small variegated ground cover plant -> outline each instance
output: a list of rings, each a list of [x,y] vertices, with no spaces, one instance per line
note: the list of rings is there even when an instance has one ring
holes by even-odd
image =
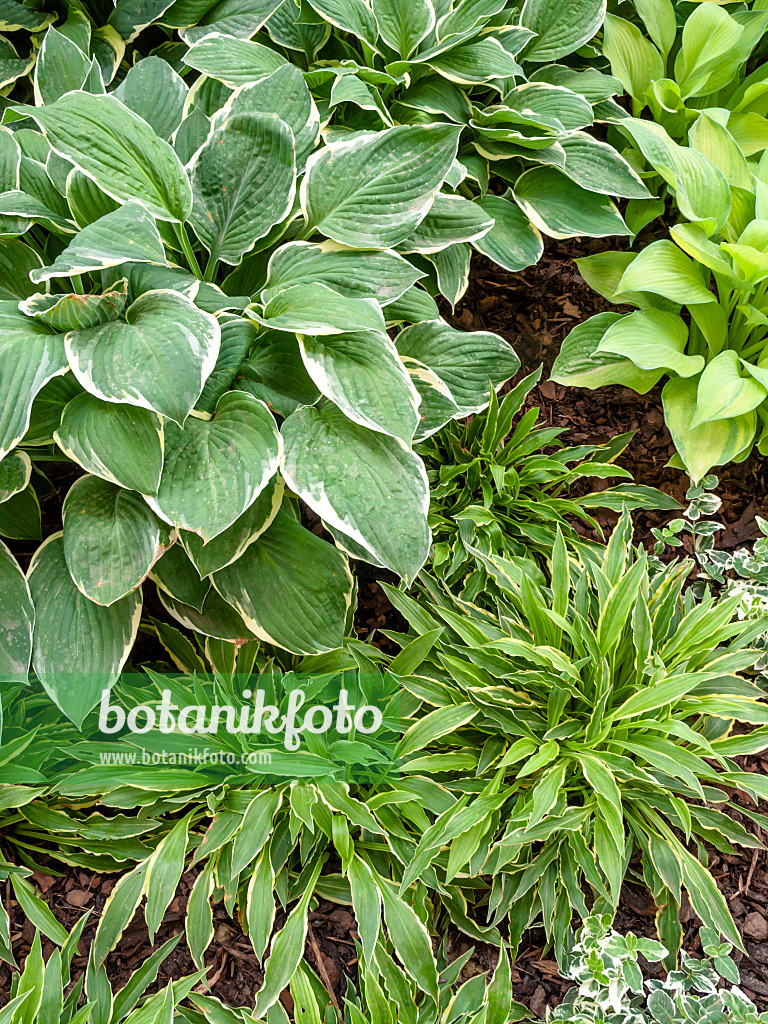
[[[650,567],[647,554],[630,546],[629,515],[616,528],[600,561],[575,562],[559,535],[548,576],[513,558],[481,556],[499,591],[494,607],[487,610],[457,597],[423,574],[420,600],[389,588],[392,600],[409,621],[413,638],[401,637],[404,688],[435,709],[423,722],[435,722],[430,767],[444,786],[460,795],[460,807],[441,815],[419,841],[401,887],[435,873],[439,881],[490,878],[487,924],[508,918],[513,949],[524,929],[534,920],[544,928],[560,961],[568,949],[572,916],[589,916],[585,888],[591,890],[596,912],[615,909],[625,877],[646,882],[659,909],[660,938],[676,950],[682,940],[677,911],[683,886],[702,921],[737,945],[742,944],[725,902],[704,864],[706,842],[721,850],[755,846],[758,839],[728,815],[729,789],[743,790],[757,800],[768,793],[763,776],[742,771],[733,758],[762,748],[765,737],[730,734],[734,720],[759,725],[768,719],[762,691],[745,674],[761,656],[749,643],[765,631],[765,619],[739,620],[737,598],[697,600],[684,586],[691,562],[675,562],[660,571]]]
[[[567,446],[560,440],[563,428],[538,426],[540,409],[530,408],[514,423],[541,374],[541,368],[515,386],[499,403],[494,393],[488,410],[469,421],[449,424],[416,447],[427,468],[431,500],[429,522],[434,541],[430,561],[431,571],[449,585],[459,584],[463,598],[481,603],[489,598],[495,586],[480,556],[494,555],[545,562],[550,559],[558,527],[570,548],[585,557],[601,558],[601,547],[581,537],[572,522],[576,520],[600,533],[600,528],[590,514],[592,509],[678,509],[675,499],[652,487],[623,483],[578,496],[570,492],[577,480],[617,478],[630,481],[632,476],[615,461],[631,440],[632,434],[619,435],[606,444]]]

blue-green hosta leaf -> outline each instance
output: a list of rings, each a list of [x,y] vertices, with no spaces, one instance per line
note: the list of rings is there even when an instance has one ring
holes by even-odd
[[[664,375],[664,369],[648,370],[639,369],[630,358],[619,356],[611,352],[600,350],[599,345],[608,329],[622,319],[622,314],[607,312],[599,314],[580,324],[565,338],[554,364],[551,376],[552,381],[570,386],[594,389],[609,384],[621,384],[631,388],[640,394],[646,394]]]
[[[640,369],[647,370],[667,369],[687,378],[699,374],[704,368],[704,358],[700,355],[686,356],[685,349],[688,339],[688,328],[684,321],[673,313],[651,308],[637,311],[624,317],[609,328],[598,346],[598,352],[608,352],[631,359]]]
[[[89,73],[91,64],[90,59],[76,43],[51,26],[46,32],[36,61],[34,80],[35,103],[39,106],[52,103],[68,92],[82,88]]]
[[[446,248],[450,245],[463,242],[474,242],[480,239],[490,231],[494,224],[493,220],[479,204],[458,196],[438,193],[430,210],[412,234],[398,246],[399,251],[407,253],[434,253]]]
[[[361,109],[375,112],[387,127],[392,127],[394,123],[392,116],[382,100],[377,88],[367,83],[355,75],[339,75],[335,80],[332,86],[330,100],[330,107],[332,108],[344,103],[350,103]]]
[[[95,220],[82,229],[49,267],[35,267],[29,276],[37,283],[60,277],[66,277],[110,268],[126,262],[144,262],[167,266],[164,248],[154,218],[139,203],[131,202]]]
[[[267,484],[254,501],[234,523],[216,537],[206,543],[196,534],[186,531],[180,532],[180,541],[201,577],[208,576],[237,560],[245,551],[271,524],[280,507],[285,487],[282,479],[277,473]]]
[[[544,233],[555,238],[566,238],[581,235],[592,237],[603,237],[613,235],[630,235],[629,231],[615,205],[603,195],[587,191],[553,167],[535,167],[524,172],[517,180],[514,187],[514,197],[533,223]]]
[[[317,108],[302,73],[293,64],[284,64],[267,77],[237,89],[230,98],[219,116],[227,117],[231,115],[250,113],[273,113],[286,123],[293,133],[295,141],[295,155],[297,170],[302,171],[307,159],[317,143],[320,133],[320,120]]]
[[[67,359],[64,343],[64,336],[53,333],[50,328],[36,320],[23,316],[13,301],[0,301],[0,460],[21,440],[28,427],[33,399],[49,380],[67,372]]]
[[[307,372],[323,395],[330,399],[353,421],[371,429],[390,435],[410,445],[419,418],[417,411],[419,395],[401,361],[394,344],[384,331],[367,331],[323,337],[299,336],[299,344]]]
[[[22,59],[11,41],[4,36],[0,36],[0,89],[4,89],[31,71],[35,63],[34,54]]]
[[[751,373],[735,351],[725,350],[713,358],[703,371],[698,386],[697,411],[692,424],[693,428],[714,420],[743,416],[760,406],[768,395],[768,370],[762,371],[763,380]]]
[[[125,42],[113,28],[108,24],[93,30],[91,43],[92,61],[92,68],[83,88],[95,94],[102,94],[106,91],[104,87],[112,82],[122,61],[125,54]]]
[[[169,290],[157,290],[145,293],[126,310],[126,322],[120,321],[66,335],[66,351],[72,371],[85,389],[105,401],[133,405],[152,410],[181,425],[201,395],[205,380],[215,366],[220,344],[220,327],[214,316],[199,309],[185,296]]]
[[[504,94],[503,101],[505,107],[525,114],[543,118],[543,123],[558,124],[568,132],[583,128],[593,122],[593,107],[584,97],[570,89],[542,82],[526,82]]]
[[[143,493],[155,493],[159,485],[163,462],[163,427],[161,418],[153,412],[133,406],[119,405],[103,401],[86,392],[70,400],[59,416],[53,437],[63,452],[89,472],[119,486]]]
[[[34,617],[34,609],[26,579],[15,559],[4,543],[0,542],[0,620],[2,624],[0,631],[0,673],[4,678],[17,677],[26,681],[30,665]]]
[[[34,196],[29,195],[20,190],[14,190],[6,193],[0,197],[0,216],[7,222],[12,218],[17,218],[24,223],[23,231],[27,229],[32,222],[40,223],[45,228],[59,234],[74,234],[77,226],[70,220],[49,209],[46,205]],[[16,233],[21,234],[22,230]],[[9,229],[8,234],[12,233]]]
[[[259,323],[276,330],[323,336],[364,330],[383,331],[385,324],[381,308],[374,299],[343,296],[325,284],[293,285],[277,293],[266,303],[262,315],[250,308],[245,312]]]
[[[497,78],[510,78],[521,73],[521,68],[496,38],[486,38],[447,49],[435,56],[421,58],[432,68],[449,81],[461,85],[478,85],[488,83]]]
[[[329,145],[310,157],[301,189],[301,201],[306,220],[329,238],[356,248],[390,248],[408,237],[428,212],[433,199],[455,158],[460,130],[458,126],[435,124],[430,126],[400,126],[383,131],[372,137],[368,135]]]
[[[250,39],[281,5],[282,0],[220,0],[212,5],[206,2],[207,11],[204,16],[198,18],[186,28],[181,27],[180,34],[183,40],[190,46],[198,40],[207,36],[214,31],[240,39]],[[170,17],[169,22],[178,21],[178,15],[182,9],[200,5],[193,0],[182,0],[176,3],[169,14],[176,14],[177,18]]]
[[[498,335],[488,332],[467,332],[456,330],[440,319],[413,325],[404,329],[397,337],[396,344],[401,357],[415,359],[432,369],[448,387],[452,397],[464,416],[481,411],[490,402],[490,386],[497,388],[515,374],[520,365],[520,361],[509,344]]]
[[[399,95],[398,103],[404,107],[436,115],[441,115],[459,124],[467,124],[472,115],[472,108],[464,92],[455,85],[438,75],[431,75],[420,79]]]
[[[429,500],[426,474],[421,460],[407,447],[389,436],[371,431],[352,422],[333,404],[326,402],[316,406],[300,409],[284,422],[282,432],[285,446],[282,469],[287,484],[325,521],[368,551],[376,563],[385,565],[407,580],[413,580],[427,557],[430,540],[426,519]]]
[[[285,59],[274,50],[259,43],[234,38],[214,33],[195,43],[183,58],[185,64],[218,81],[233,88],[258,81],[269,76],[286,63]]]
[[[449,246],[437,253],[429,254],[426,258],[434,267],[439,291],[446,298],[453,308],[466,292],[469,284],[469,274],[471,255],[471,247],[466,244],[458,244]]]
[[[82,92],[70,92],[45,108],[23,108],[23,112],[33,117],[41,126],[53,150],[73,163],[105,192],[120,202],[139,201],[158,220],[185,221],[192,205],[191,188],[181,163],[170,145],[158,137],[147,123],[112,95],[97,96]]]
[[[380,28],[376,18],[365,0],[311,0],[311,7],[321,15],[326,21],[345,32],[349,32],[375,50]],[[382,38],[385,33],[382,28]],[[427,3],[429,0],[420,0]],[[412,7],[417,7],[415,2]]]
[[[652,198],[648,190],[626,160],[611,146],[584,132],[576,131],[559,140],[566,155],[564,172],[578,184],[589,191],[610,195],[639,199]]]
[[[520,20],[521,25],[538,33],[524,54],[525,59],[542,63],[551,62],[572,53],[594,36],[602,26],[606,11],[606,0],[571,0],[567,5],[558,0],[525,0]]]
[[[744,451],[754,441],[758,421],[755,411],[736,417],[711,421],[696,427],[692,425],[697,410],[698,386],[696,380],[674,377],[667,382],[662,393],[665,420],[677,450],[693,482],[698,483],[715,465],[725,465]]]
[[[150,575],[160,590],[171,596],[173,599],[200,611],[211,588],[211,580],[202,578],[181,544],[175,542],[161,557],[152,568]]]
[[[102,217],[119,209],[120,204],[100,189],[95,182],[73,166],[67,178],[65,191],[67,202],[75,222],[81,229],[98,220]]]
[[[108,608],[93,603],[77,589],[66,566],[62,533],[57,533],[48,538],[38,549],[32,559],[27,578],[35,609],[32,664],[35,672],[51,698],[68,718],[79,727],[101,698],[102,691],[114,685],[135,641],[141,614],[141,594],[136,590]]]
[[[503,10],[506,5],[504,0],[465,0],[465,2],[454,6],[440,17],[436,27],[436,37],[440,40],[450,40],[451,36],[461,35],[473,29],[478,29],[489,19]],[[531,35],[526,33],[523,38],[520,48]],[[443,10],[449,5],[441,5]],[[517,52],[515,49],[509,52]]]
[[[300,353],[296,334],[287,332],[266,330],[259,332],[256,345],[241,369],[241,377],[236,386],[269,404],[280,416],[287,417],[301,405],[311,405],[321,396],[307,373]]]
[[[509,198],[487,194],[476,202],[482,210],[494,220],[493,226],[489,232],[473,242],[473,247],[510,272],[518,272],[538,262],[543,252],[543,242],[539,230],[533,225],[515,202]]]
[[[191,173],[194,200],[191,221],[196,233],[211,254],[211,258],[236,266],[245,252],[252,250],[256,242],[287,216],[293,205],[296,181],[293,133],[275,114],[239,113],[230,116],[216,128],[194,160]]]
[[[211,419],[205,420],[190,416],[183,429],[174,424],[167,424],[165,431],[165,461],[159,487],[156,496],[146,496],[150,507],[170,525],[197,533],[207,542],[232,525],[252,503],[277,470],[281,451],[281,441],[274,419],[265,404],[242,392],[229,392],[221,398]]]
[[[403,60],[407,60],[419,44],[434,28],[436,20],[434,7],[431,0],[373,0],[372,7],[381,37],[385,43],[397,52]]]
[[[195,106],[192,110],[183,120],[176,132],[173,139],[173,146],[175,151],[184,165],[188,165],[197,151],[206,141],[211,131],[211,122],[200,106]]]
[[[54,441],[54,432],[59,426],[65,406],[75,397],[85,393],[71,373],[66,373],[49,381],[38,393],[32,405],[29,424],[21,443],[27,446],[38,446],[50,444]]]
[[[538,68],[530,77],[530,82],[545,82],[564,87],[580,94],[592,104],[611,98],[622,91],[622,83],[616,78],[590,67],[582,72],[560,64],[554,64]]]
[[[98,295],[65,294],[36,294],[20,303],[19,307],[21,311],[60,332],[85,329],[116,320],[124,309],[127,296],[127,282],[123,279],[108,290]]]
[[[259,638],[297,654],[312,654],[333,650],[341,646],[353,591],[353,579],[346,559],[334,546],[319,539],[285,511],[279,511],[269,528],[248,547],[239,559],[213,575],[214,586],[221,596],[239,612],[246,624]]]
[[[19,240],[14,238],[4,239],[0,238],[0,301],[24,299],[35,292],[35,287],[30,280],[30,273],[42,265],[42,261],[36,252]]]
[[[169,140],[181,123],[186,99],[189,91],[188,87],[167,61],[155,56],[150,56],[141,60],[131,68],[119,86],[114,90],[113,95],[147,122],[161,139]]]
[[[266,304],[279,293],[295,285],[323,284],[341,295],[352,298],[371,298],[384,305],[401,297],[424,274],[398,254],[390,250],[376,251],[364,251],[348,248],[332,241],[322,243],[300,242],[289,242],[276,249],[270,258],[266,285],[260,296]]]
[[[141,585],[156,560],[170,543],[169,532],[151,511],[139,494],[121,488],[98,477],[87,475],[78,479],[68,492],[62,508],[64,556],[71,575],[79,591],[96,604],[109,607]]]
[[[30,481],[32,465],[29,455],[25,451],[17,450],[8,454],[0,463],[0,503],[6,502],[15,495],[26,489]]]

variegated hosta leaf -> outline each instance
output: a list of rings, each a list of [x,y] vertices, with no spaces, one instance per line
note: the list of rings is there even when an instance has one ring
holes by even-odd
[[[132,42],[142,30],[155,22],[172,4],[174,0],[116,0],[115,6],[109,17],[109,25],[114,28],[126,42]]]
[[[302,171],[307,159],[317,143],[320,135],[320,117],[316,106],[302,73],[293,64],[284,64],[264,79],[238,88],[226,104],[220,116],[250,113],[274,113],[293,131],[295,142],[295,157],[297,170]]]
[[[9,39],[4,36],[0,36],[0,89],[4,89],[20,78],[28,74],[34,66],[35,60],[34,55],[24,58],[20,57],[16,49]]]
[[[39,502],[32,486],[28,485],[24,490],[20,491],[0,504],[0,536],[16,540],[38,540],[42,539],[41,524],[41,512]]]
[[[194,199],[191,221],[196,233],[208,250],[212,261],[219,260],[234,265],[275,225],[287,216],[293,204],[296,180],[293,135],[289,127],[274,114],[238,113],[230,116],[215,129],[207,143],[197,154],[191,172]]]
[[[452,419],[461,417],[461,412],[447,384],[430,368],[416,359],[404,355],[402,359],[420,396],[421,400],[418,410],[419,421],[414,438],[415,442],[423,440],[438,430]]]
[[[334,546],[319,539],[285,511],[280,511],[270,526],[244,553],[238,560],[214,574],[213,583],[220,595],[239,612],[246,624],[257,637],[297,654],[314,654],[332,650],[341,646],[353,591],[353,579],[346,559]]]
[[[63,505],[63,542],[65,559],[76,588],[98,605],[110,606],[138,587],[148,574],[155,561],[170,542],[169,532],[148,507],[140,495],[120,488],[98,477],[87,475],[77,480],[68,492]]]
[[[215,317],[198,309],[190,299],[172,290],[158,290],[145,293],[126,310],[126,322],[120,321],[66,335],[66,349],[72,371],[86,390],[108,402],[129,404],[152,410],[182,425],[200,396],[205,380],[215,366],[220,344],[220,329]]]
[[[286,63],[285,59],[274,50],[259,43],[237,39],[214,33],[211,33],[193,45],[183,58],[185,64],[233,88],[251,83],[266,78]]]
[[[448,387],[463,416],[478,412],[485,408],[490,400],[489,383],[496,389],[519,370],[520,362],[511,346],[498,335],[488,332],[464,332],[456,330],[441,320],[412,325],[404,330],[397,337],[396,344],[401,357],[418,360],[435,372]]]
[[[543,243],[539,230],[531,224],[527,217],[516,203],[508,198],[489,194],[478,200],[478,204],[484,212],[493,218],[494,224],[490,231],[473,242],[473,247],[510,272],[517,272],[537,263],[543,252]]]
[[[121,202],[136,200],[159,220],[185,221],[190,211],[192,202],[191,188],[181,163],[170,145],[158,137],[146,122],[113,96],[97,96],[82,92],[70,92],[45,108],[22,108],[40,124],[53,150],[69,160],[95,181],[104,192]]]
[[[352,420],[361,425],[397,438],[410,445],[418,420],[419,395],[398,356],[397,349],[387,334],[382,331],[366,331],[325,337],[299,336],[300,349],[308,373],[322,394],[329,398]]]
[[[310,157],[301,189],[301,203],[307,222],[325,235],[339,242],[358,248],[387,248],[397,245],[410,235],[425,216],[456,155],[460,127],[440,123],[427,126],[398,126],[379,133],[329,145]]]
[[[230,389],[255,338],[258,329],[256,325],[243,317],[222,315],[219,319],[221,334],[220,350],[215,367],[207,379],[196,408],[201,411],[212,414],[220,398]]]
[[[26,452],[18,450],[10,453],[0,462],[0,503],[5,502],[25,489],[29,484],[32,466],[30,457]]]
[[[594,36],[603,24],[606,8],[606,0],[569,0],[568,4],[560,0],[525,0],[520,20],[523,26],[534,31],[536,36],[524,54],[526,59],[544,63],[553,61],[572,53]]]
[[[38,393],[32,405],[28,427],[21,442],[26,446],[40,446],[53,443],[55,431],[60,424],[64,408],[73,398],[85,393],[71,372],[49,381]]]
[[[225,601],[217,591],[211,587],[200,609],[184,604],[163,591],[159,592],[160,601],[168,612],[183,626],[205,636],[232,642],[245,641],[255,638],[255,634],[246,624],[239,612]]]
[[[163,463],[163,427],[161,418],[153,412],[135,407],[104,402],[87,392],[77,396],[64,407],[60,422],[53,435],[57,444],[67,456],[81,465],[86,471],[127,489],[152,494],[158,489]]]
[[[601,194],[587,191],[553,167],[535,167],[523,173],[515,182],[514,197],[520,206],[540,231],[554,238],[567,238],[582,235],[593,237],[631,234],[614,203]]]
[[[57,533],[48,538],[33,555],[27,578],[35,609],[35,621],[32,662],[34,671],[51,698],[68,718],[79,727],[101,698],[102,691],[114,685],[135,641],[141,614],[140,591],[134,591],[107,608],[93,603],[77,589],[67,567],[62,533]]]
[[[116,320],[124,310],[127,297],[127,281],[123,279],[101,294],[93,295],[83,295],[72,293],[66,295],[37,293],[19,304],[20,310],[28,316],[38,319],[55,330],[63,333],[72,330],[83,330]]]
[[[114,92],[115,96],[130,109],[147,121],[161,139],[169,140],[182,121],[185,103],[189,88],[167,61],[155,56],[148,56],[134,65]]]
[[[355,298],[373,298],[383,306],[402,296],[424,274],[394,251],[362,251],[345,247],[335,242],[327,241],[322,243],[300,242],[289,242],[277,248],[270,258],[266,285],[260,296],[266,304],[279,293],[295,285],[323,284],[344,296]]]
[[[481,238],[492,229],[494,222],[478,204],[458,196],[438,193],[430,210],[411,236],[398,247],[401,252],[416,253],[434,253],[453,244],[463,242],[473,242]]]
[[[407,60],[419,44],[431,32],[435,25],[435,10],[431,0],[373,0],[373,10],[381,37],[385,43],[397,52],[403,60]]]
[[[206,420],[190,417],[182,428],[170,423],[165,427],[165,462],[157,495],[145,497],[151,507],[170,525],[197,533],[207,542],[231,526],[253,502],[277,470],[282,444],[274,419],[265,404],[242,392],[229,392],[221,398],[211,419]]]
[[[34,397],[49,380],[66,372],[67,364],[63,335],[55,334],[45,325],[20,313],[13,301],[0,301],[0,460],[23,438],[29,423],[30,411]]]
[[[34,609],[26,579],[15,559],[4,543],[0,542],[0,675],[6,679],[14,676],[26,681],[29,670],[32,647]]]
[[[202,577],[181,544],[176,543],[166,551],[153,567],[150,576],[160,590],[171,596],[173,599],[200,611],[212,586],[210,579]]]
[[[429,497],[426,473],[419,457],[398,440],[354,424],[333,404],[325,402],[317,406],[300,409],[283,422],[282,432],[285,446],[282,469],[287,484],[328,524],[349,537],[371,554],[374,561],[387,567],[411,582],[424,563],[429,550],[430,535],[426,519]]]
[[[262,315],[253,309],[246,310],[247,314],[259,323],[276,330],[323,336],[364,330],[383,331],[385,327],[384,317],[377,302],[369,298],[352,298],[343,296],[322,284],[292,285],[274,296],[265,304]]]
[[[201,577],[207,576],[237,560],[244,552],[271,524],[281,505],[285,486],[280,474],[276,474],[266,485],[256,499],[234,523],[216,537],[206,543],[199,535],[181,530],[179,539]]]
[[[128,262],[167,265],[163,244],[153,217],[139,203],[129,203],[94,221],[80,231],[50,266],[34,269],[30,276],[36,283],[109,268]]]
[[[180,34],[183,40],[190,45],[214,31],[238,38],[249,39],[258,31],[281,4],[281,0],[224,0],[211,4],[205,1],[206,12],[202,17],[196,16],[193,22],[189,22],[190,27],[180,26]],[[169,23],[175,24],[184,10],[200,4],[184,0],[174,4],[169,16]]]
[[[312,405],[321,395],[308,375],[301,356],[296,335],[291,332],[264,330],[259,333],[257,343],[241,368],[237,387],[266,402],[281,416],[287,417],[301,405]]]
[[[36,62],[34,80],[35,103],[39,106],[54,103],[58,98],[70,91],[82,89],[90,70],[91,60],[76,43],[52,26],[46,31]]]

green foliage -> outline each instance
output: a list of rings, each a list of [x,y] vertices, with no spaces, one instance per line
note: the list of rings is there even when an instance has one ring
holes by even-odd
[[[675,500],[653,488],[629,483],[579,496],[571,494],[572,485],[582,479],[632,478],[628,472],[614,463],[633,435],[620,435],[607,444],[566,447],[560,439],[563,429],[536,425],[540,410],[530,408],[513,427],[513,423],[540,377],[540,368],[513,388],[499,403],[494,395],[487,411],[468,422],[451,423],[418,446],[429,477],[431,501],[429,520],[434,546],[431,558],[432,571],[449,585],[461,584],[463,598],[477,602],[494,587],[482,557],[495,556],[506,559],[532,558],[544,564],[550,559],[558,527],[570,549],[586,557],[599,558],[599,546],[582,539],[568,516],[599,530],[589,509],[679,508]]]

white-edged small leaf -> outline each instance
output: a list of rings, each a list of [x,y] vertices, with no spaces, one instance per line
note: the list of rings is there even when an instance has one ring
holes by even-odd
[[[263,326],[276,330],[321,336],[369,330],[374,331],[384,331],[385,323],[381,308],[374,299],[343,296],[324,284],[317,283],[290,286],[271,297],[261,313],[249,308],[246,313]]]
[[[487,194],[476,202],[482,210],[494,220],[493,226],[489,232],[473,242],[473,247],[510,272],[518,272],[538,262],[543,252],[543,242],[539,231],[511,198]]]
[[[34,609],[26,579],[15,559],[4,543],[0,540],[0,618],[2,625],[0,632],[0,675],[6,678],[15,676],[26,683],[30,664],[34,618]]]
[[[188,87],[167,61],[151,55],[140,60],[133,66],[113,93],[123,103],[147,122],[161,139],[169,140],[181,123],[186,99],[189,91]]]
[[[493,227],[494,221],[479,204],[458,196],[438,193],[428,213],[411,235],[398,246],[399,251],[407,253],[432,253],[437,252],[453,244],[464,242],[474,242],[486,235]]]
[[[279,68],[286,64],[285,59],[274,50],[259,43],[238,39],[215,33],[211,33],[193,45],[183,58],[185,64],[233,88],[252,83],[269,76]]]
[[[27,488],[31,477],[32,464],[29,456],[25,451],[15,450],[4,457],[0,463],[0,504],[6,501]]]
[[[528,169],[515,181],[514,198],[531,220],[543,233],[555,238],[567,238],[582,235],[593,237],[631,234],[615,205],[603,195],[585,190],[554,167],[541,166]]]

